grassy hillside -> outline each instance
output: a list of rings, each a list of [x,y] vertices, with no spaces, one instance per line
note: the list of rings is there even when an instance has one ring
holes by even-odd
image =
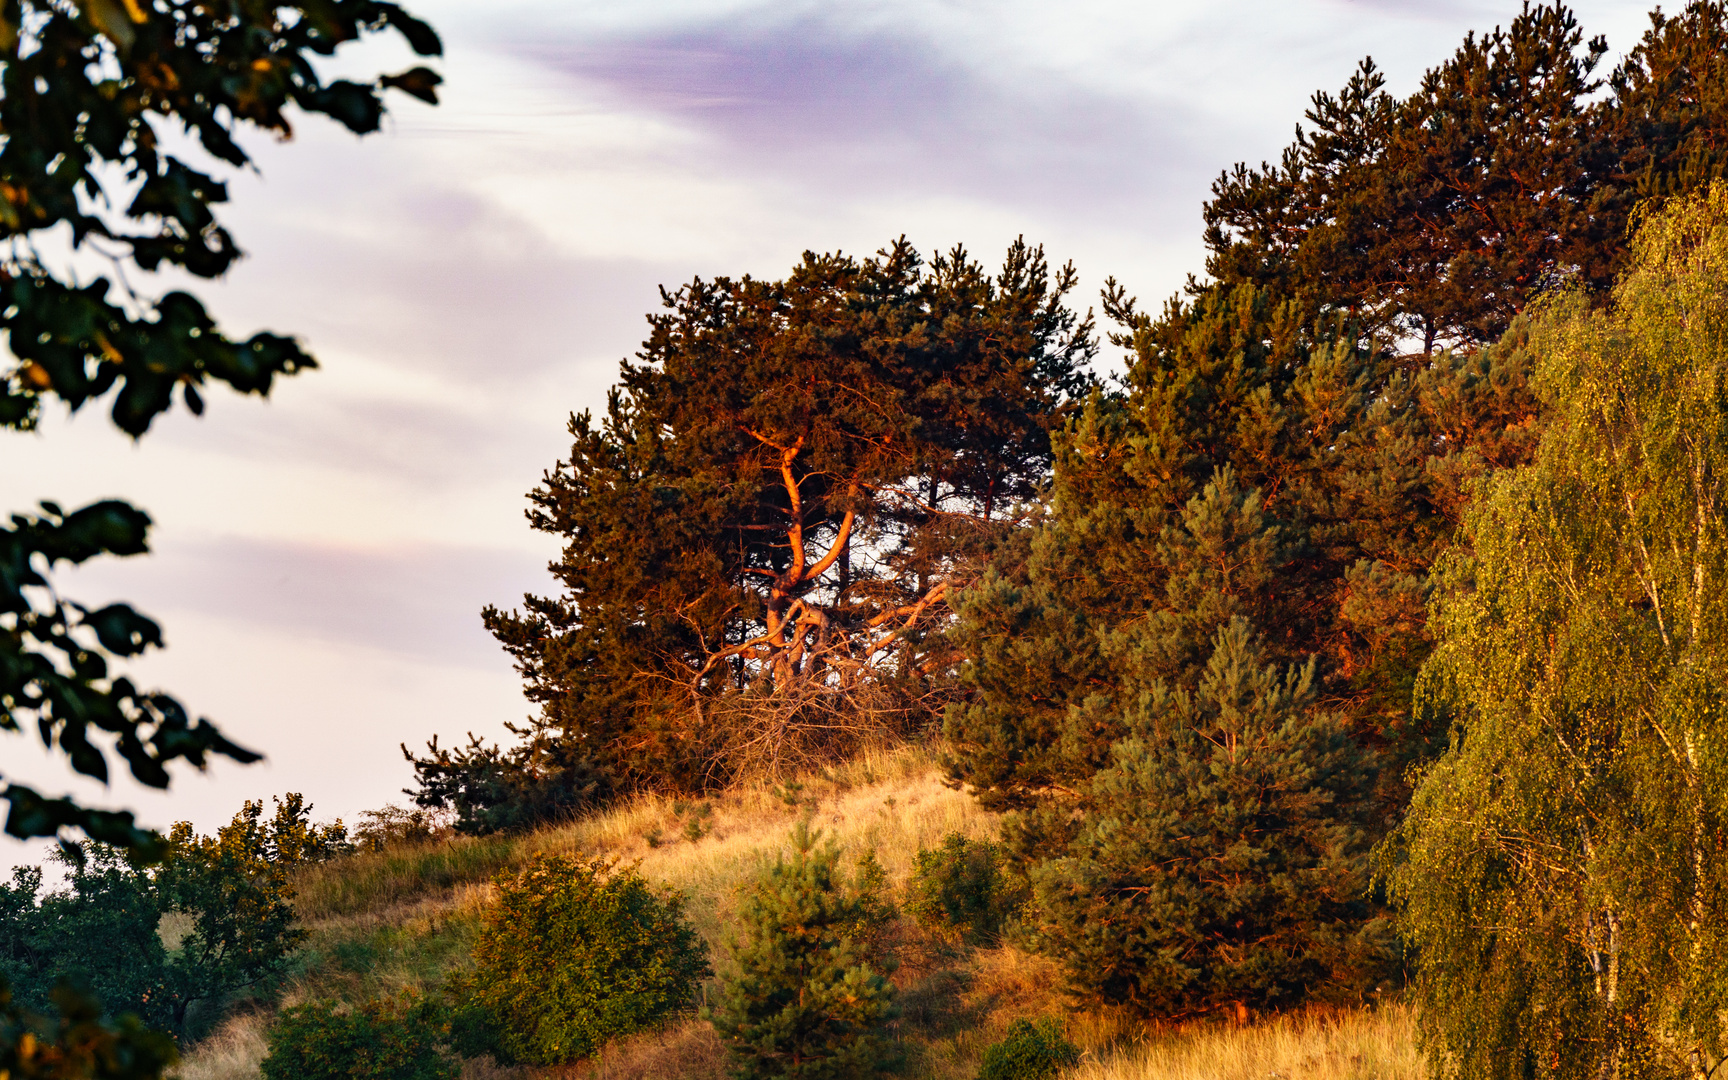
[[[873,849],[897,887],[907,879],[914,854],[955,830],[975,839],[993,837],[998,821],[960,793],[944,786],[929,755],[911,749],[865,757],[807,781],[795,794],[768,786],[738,790],[696,806],[650,797],[572,824],[516,839],[460,839],[353,856],[311,868],[300,877],[297,906],[309,936],[284,995],[288,1004],[314,997],[360,998],[403,988],[426,989],[464,960],[492,877],[542,851],[607,855],[639,863],[643,876],[684,890],[696,926],[720,962],[740,887],[787,847],[787,834],[804,802],[849,861]],[[1281,1077],[1415,1079],[1421,1075],[1408,1013],[1399,1005],[1346,1013],[1312,1013],[1246,1028],[1153,1029],[1114,1013],[1069,1013],[1054,965],[1011,947],[956,953],[905,924],[898,928],[900,1031],[910,1077],[971,1080],[983,1050],[1017,1017],[1060,1016],[1086,1056],[1071,1075],[1077,1080],[1171,1080]],[[702,1080],[724,1076],[723,1051],[707,1024],[694,1019],[609,1049],[605,1077]],[[184,1080],[239,1080],[257,1075],[268,1015],[239,1015],[191,1052],[180,1073]],[[470,1065],[469,1080],[533,1075],[527,1070],[492,1070]],[[539,1074],[592,1076],[592,1067]]]

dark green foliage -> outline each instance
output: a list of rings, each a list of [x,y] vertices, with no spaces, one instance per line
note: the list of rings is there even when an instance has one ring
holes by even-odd
[[[919,849],[907,888],[906,911],[928,929],[952,940],[976,945],[993,943],[1000,935],[1007,919],[1018,910],[1023,897],[1006,875],[1000,846],[986,841],[972,841],[957,833],[949,833],[936,850]]]
[[[723,973],[716,1006],[704,1012],[726,1045],[739,1080],[842,1080],[874,1076],[893,1062],[882,1028],[894,1015],[892,986],[866,962],[870,944],[859,931],[869,924],[870,899],[847,887],[838,874],[839,854],[831,843],[819,846],[820,835],[801,820],[792,833],[793,851],[767,870],[746,898],[741,915],[745,935],[731,944],[733,970]]]
[[[427,745],[427,757],[417,758],[403,745],[401,751],[414,768],[417,788],[405,791],[423,811],[453,811],[455,831],[472,836],[522,832],[564,820],[605,796],[611,790],[608,776],[595,768],[585,746],[549,737],[544,732],[528,731],[524,743],[508,751],[489,745],[471,734],[465,748],[441,748],[435,736]]]
[[[199,1034],[232,993],[267,984],[282,971],[303,933],[294,927],[290,873],[295,866],[328,857],[346,844],[341,824],[315,826],[309,820],[311,807],[292,794],[265,820],[261,802],[251,802],[213,837],[198,837],[185,822],[173,828],[162,864],[148,868],[108,845],[84,844],[77,858],[60,856],[69,878],[64,889],[40,896],[42,873],[34,868],[16,869],[11,886],[0,885],[0,972],[24,1007],[45,1013],[59,981],[68,980],[97,999],[111,1016],[130,1014],[180,1037]],[[166,917],[184,930],[167,946],[159,933]]]
[[[67,981],[106,1007],[110,1016],[133,1012],[153,1027],[172,1026],[169,959],[157,932],[165,906],[149,874],[128,863],[117,849],[89,844],[82,864],[61,857],[68,878],[64,888],[40,897],[42,869],[15,868],[11,886],[0,886],[0,978],[10,985],[18,1005],[35,1013],[49,1013],[56,985]]]
[[[179,1058],[173,1040],[159,1032],[147,1030],[135,1016],[126,1016],[113,1023],[103,1020],[101,1003],[62,984],[52,992],[52,1016],[20,1007],[0,979],[0,1075],[12,1080],[160,1080]]]
[[[864,961],[884,972],[893,972],[898,962],[893,955],[894,939],[890,931],[898,919],[900,912],[893,899],[891,882],[875,851],[871,848],[859,856],[852,875],[851,890],[856,902],[852,920],[842,932],[860,945]]]
[[[1159,1016],[1278,1008],[1348,992],[1383,972],[1391,933],[1366,900],[1373,763],[1335,717],[1316,708],[1313,664],[1282,670],[1269,663],[1239,615],[1218,631],[1204,674],[1193,691],[1159,682],[1129,709],[1128,735],[1112,747],[1110,764],[1090,780],[1086,816],[1064,854],[1030,870],[1035,895],[1033,935],[1043,949],[1062,960],[1073,988]]]
[[[977,1080],[1054,1080],[1062,1068],[1078,1064],[1079,1050],[1066,1039],[1058,1022],[1050,1017],[1035,1023],[1024,1018],[1014,1021],[1003,1039],[986,1048]]]
[[[1313,692],[1350,740],[1379,759],[1381,767],[1313,809],[1312,829],[1369,823],[1368,842],[1394,820],[1407,795],[1405,769],[1435,752],[1444,719],[1410,711],[1410,686],[1428,647],[1424,632],[1425,571],[1443,547],[1472,480],[1494,465],[1519,463],[1530,447],[1534,404],[1524,380],[1530,363],[1517,335],[1479,354],[1443,353],[1414,375],[1338,321],[1305,322],[1302,304],[1246,285],[1211,288],[1152,319],[1114,290],[1105,309],[1123,328],[1113,339],[1132,350],[1123,393],[1097,396],[1058,439],[1049,509],[1018,546],[1004,546],[979,583],[960,597],[957,636],[969,658],[960,675],[968,693],[946,716],[951,773],[991,808],[1018,810],[1003,835],[1013,877],[1027,882],[1104,820],[1135,830],[1155,830],[1157,822],[1113,809],[1094,777],[1119,765],[1118,744],[1131,737],[1147,702],[1198,692],[1223,630],[1241,619],[1267,666],[1280,671],[1314,662]],[[1373,964],[1345,964],[1272,992],[1243,970],[1242,997],[1336,995],[1373,984]],[[1291,955],[1326,951],[1341,932],[1330,914],[1304,928],[1284,923]],[[1098,930],[1095,924],[1069,911],[1041,939],[1058,954],[1080,956],[1095,948],[1061,936]],[[1263,918],[1278,921],[1277,867],[1255,862],[1241,894],[1271,906]],[[1141,994],[1137,971],[1105,986],[1095,964],[1089,985],[1108,996]],[[1158,998],[1158,1008],[1189,1009],[1176,998]]]
[[[263,1080],[456,1080],[461,1071],[458,1063],[442,1048],[449,1032],[434,1002],[406,997],[368,1001],[355,1008],[321,1000],[281,1010],[268,1035],[269,1052],[259,1067]]]
[[[696,983],[709,974],[703,943],[684,918],[682,900],[676,893],[654,891],[634,870],[554,856],[540,856],[522,873],[496,878],[497,899],[485,912],[473,953],[476,966],[470,979],[455,989],[466,1008],[459,1046],[465,1053],[487,1048],[503,1059],[544,1065],[572,1063],[597,1052],[611,1039],[650,1028],[678,1012],[693,1008]]]
[[[434,102],[438,76],[422,66],[365,84],[321,77],[315,61],[370,32],[393,28],[422,56],[440,52],[437,34],[395,4],[371,0],[306,0],[302,3],[102,0],[75,5],[44,0],[3,0],[0,11],[0,242],[0,329],[13,362],[0,371],[0,429],[32,429],[45,399],[58,399],[74,410],[111,392],[113,423],[136,438],[180,395],[192,413],[204,409],[200,388],[217,381],[243,393],[268,394],[275,378],[316,366],[294,339],[266,332],[238,342],[223,334],[196,298],[180,290],[152,299],[102,277],[77,286],[39,260],[33,240],[53,230],[80,247],[93,238],[120,269],[172,269],[205,278],[220,276],[241,253],[213,210],[228,197],[223,183],[167,151],[182,147],[236,168],[252,164],[239,138],[247,130],[290,136],[287,107],[330,117],[358,134],[379,128],[386,86]],[[181,758],[201,767],[210,754],[257,761],[166,694],[143,691],[111,671],[112,662],[162,644],[158,625],[121,603],[93,610],[55,595],[45,574],[60,563],[144,552],[149,517],[124,503],[108,500],[68,512],[51,502],[0,527],[0,729],[32,727],[80,773],[106,780],[107,755],[91,737],[109,740],[139,782],[165,788],[168,763]],[[54,835],[66,828],[149,855],[160,846],[124,812],[99,812],[13,784],[0,791],[10,807],[5,830],[18,837]]]
[[[1049,439],[1090,383],[1083,366],[1094,350],[1090,324],[1063,305],[1075,279],[1071,267],[1052,272],[1041,251],[1016,242],[994,278],[959,249],[928,264],[902,240],[870,259],[808,254],[785,280],[698,280],[666,296],[637,362],[626,362],[604,418],[572,417],[572,452],[531,496],[533,527],[564,539],[557,597],[527,597],[522,612],[486,611],[487,625],[513,655],[542,711],[529,745],[581,748],[622,789],[700,790],[752,769],[771,771],[844,753],[866,737],[926,722],[957,657],[941,637],[949,594],[974,559],[1013,530],[1007,511],[1035,493],[1049,466]]]
[[[1209,272],[1218,283],[1254,283],[1301,302],[1305,312],[1345,311],[1370,332],[1401,339],[1424,356],[1441,344],[1475,347],[1497,340],[1530,301],[1569,276],[1600,293],[1626,257],[1627,224],[1639,199],[1695,190],[1721,174],[1728,159],[1728,98],[1722,89],[1728,13],[1717,0],[1691,0],[1678,15],[1652,14],[1650,29],[1603,82],[1596,71],[1608,45],[1599,38],[1587,42],[1572,12],[1559,4],[1528,4],[1503,28],[1466,38],[1453,57],[1425,74],[1419,89],[1401,101],[1384,92],[1384,75],[1367,59],[1338,95],[1317,93],[1295,140],[1276,165],[1238,166],[1218,179],[1205,209]]]

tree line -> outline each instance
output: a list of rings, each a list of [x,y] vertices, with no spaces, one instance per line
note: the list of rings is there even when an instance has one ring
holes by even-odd
[[[926,260],[902,238],[871,257],[809,254],[781,281],[719,277],[670,290],[599,417],[572,417],[572,448],[531,495],[530,525],[564,541],[553,594],[484,613],[540,709],[513,746],[431,746],[414,761],[417,800],[474,833],[524,829],[641,791],[697,792],[940,731],[950,780],[1005,816],[1001,876],[1020,940],[1062,962],[1077,994],[1156,1016],[1247,1015],[1310,1001],[1355,1000],[1410,973],[1435,1069],[1462,1077],[1708,1075],[1724,1058],[1720,602],[1725,295],[1728,9],[1700,0],[1651,24],[1615,68],[1562,4],[1528,4],[1502,28],[1468,38],[1401,100],[1367,60],[1337,94],[1318,93],[1280,162],[1225,171],[1205,205],[1206,274],[1154,312],[1112,280],[1099,302],[1106,329],[1071,305],[1076,274],[1022,241],[991,271],[960,247]],[[247,164],[234,133],[248,125],[286,135],[288,106],[372,131],[389,87],[432,101],[438,76],[420,67],[364,83],[322,79],[313,60],[368,32],[391,28],[423,56],[440,51],[433,31],[390,2],[328,0],[276,7],[14,1],[0,6],[3,235],[23,241],[49,227],[124,250],[133,265],[218,275],[239,252],[214,215],[224,187],[159,147],[153,122],[182,126],[214,160]],[[122,604],[90,609],[52,592],[53,565],[144,550],[149,517],[114,500],[68,511],[49,501],[0,530],[0,675],[7,730],[30,724],[80,772],[106,778],[109,742],[139,780],[164,787],[174,760],[255,759],[166,694],[137,689],[112,664],[161,643],[157,624]],[[291,337],[229,340],[188,293],[130,308],[104,279],[77,288],[26,251],[0,260],[8,351],[0,424],[28,430],[46,399],[77,407],[112,394],[114,423],[136,438],[178,396],[195,413],[211,380],[254,394],[314,362]],[[72,956],[61,923],[125,913],[145,966],[113,993],[181,1029],[216,988],[160,943],[161,913],[190,911],[260,818],[213,839],[151,836],[130,819],[12,785],[7,831],[25,837],[77,828],[108,847],[66,840],[72,892],[44,897],[28,874],[4,892],[12,997],[0,1002],[0,1058],[24,1072],[46,1005],[32,975]],[[142,1077],[167,1050],[67,997],[55,1059]],[[1106,346],[1125,355],[1123,378],[1100,383],[1088,366]],[[184,942],[218,941],[228,913],[190,929]],[[241,877],[272,881],[268,843]],[[129,202],[103,188],[117,169],[137,185]]]
[[[1571,582],[1655,636],[1566,662],[1615,668],[1627,681],[1574,692],[1700,715],[1722,671],[1708,655],[1710,545],[1721,520],[1707,435],[1720,420],[1710,270],[1728,135],[1728,11],[1698,1],[1651,25],[1612,71],[1565,6],[1528,4],[1503,27],[1467,40],[1402,100],[1366,60],[1338,94],[1318,93],[1280,162],[1224,172],[1205,206],[1207,273],[1154,313],[1113,280],[1100,299],[1105,331],[1069,304],[1075,274],[1022,241],[990,272],[960,248],[925,262],[901,239],[869,258],[808,254],[785,280],[700,279],[668,293],[600,418],[572,417],[572,449],[531,495],[531,527],[563,539],[554,594],[484,613],[540,708],[515,747],[430,748],[414,760],[422,803],[454,809],[469,832],[522,826],[639,790],[691,792],[841,754],[873,740],[940,730],[950,779],[1004,812],[1010,871],[1029,894],[1022,930],[1088,996],[1168,1018],[1358,998],[1415,970],[1445,1067],[1475,1076],[1659,1058],[1666,1048],[1720,1059],[1707,927],[1716,852],[1706,729],[1655,720],[1670,777],[1630,805],[1643,780],[1570,777],[1569,813],[1591,815],[1600,790],[1622,801],[1611,818],[1552,833],[1559,810],[1513,800],[1522,830],[1500,835],[1470,810],[1529,757],[1483,732],[1485,710],[1507,709],[1532,725],[1521,752],[1620,760],[1631,737],[1619,727],[1562,737],[1532,702],[1531,642],[1552,640],[1576,595],[1527,626],[1487,601],[1477,545],[1508,527],[1499,491],[1550,489],[1567,469],[1645,470],[1619,479],[1591,473],[1566,504],[1598,546],[1617,529],[1654,528],[1643,549],[1591,547],[1590,572],[1631,575],[1595,586],[1558,553],[1541,566],[1545,589]],[[1693,951],[1683,962],[1652,923],[1635,994],[1628,923],[1635,878],[1610,869],[1673,853],[1658,884]],[[1550,952],[1485,929],[1484,894],[1543,908],[1508,921],[1549,933]],[[1126,354],[1125,375],[1100,384],[1087,366],[1106,344]],[[1688,368],[1635,341],[1665,319]],[[1595,437],[1578,434],[1580,395],[1608,395]],[[1689,990],[1654,989],[1661,950]],[[1499,541],[1506,565],[1539,557],[1524,539]],[[1553,1044],[1586,1016],[1595,1036]]]

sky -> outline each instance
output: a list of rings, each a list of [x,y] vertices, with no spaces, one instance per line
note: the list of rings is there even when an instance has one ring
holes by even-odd
[[[548,590],[556,542],[527,528],[524,495],[566,451],[569,414],[603,407],[619,361],[635,352],[661,287],[718,275],[783,276],[806,249],[867,255],[903,233],[925,253],[962,243],[989,266],[1020,234],[1081,271],[1076,306],[1091,307],[1109,275],[1154,307],[1203,267],[1200,208],[1212,179],[1235,162],[1276,159],[1315,90],[1336,91],[1369,54],[1403,95],[1469,32],[1509,21],[1517,4],[1408,0],[1215,0],[1209,3],[853,0],[850,4],[706,0],[419,0],[406,4],[443,34],[443,103],[435,109],[398,95],[384,132],[362,139],[308,117],[287,144],[254,137],[258,171],[231,176],[225,220],[249,257],[221,281],[194,286],[234,337],[262,329],[298,334],[322,368],[282,382],[268,401],[211,391],[202,420],[177,409],[134,444],[96,408],[48,415],[37,433],[0,435],[0,508],[124,496],[154,516],[151,555],[99,561],[56,578],[61,593],[93,605],[125,599],[162,622],[169,647],[129,666],[135,681],[167,690],[267,761],[178,770],[171,792],[81,781],[30,737],[0,737],[0,775],[101,805],[129,808],[157,828],[185,819],[210,832],[249,799],[303,792],[321,820],[402,802],[413,775],[398,745],[501,736],[531,710],[508,658],[481,627],[479,609]],[[1595,0],[1575,5],[1586,35],[1607,35],[1611,63],[1647,25],[1645,4]],[[376,73],[412,62],[399,44],[354,47],[331,70]],[[0,860],[35,861],[43,848],[3,839]],[[134,286],[159,292],[185,283],[140,276]]]

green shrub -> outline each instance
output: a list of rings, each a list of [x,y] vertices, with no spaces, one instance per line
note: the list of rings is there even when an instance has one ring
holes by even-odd
[[[501,1060],[547,1065],[581,1061],[613,1038],[650,1028],[679,1011],[693,1006],[696,983],[710,973],[703,943],[684,918],[682,900],[675,892],[653,890],[634,870],[616,870],[613,863],[541,855],[520,874],[497,877],[498,900],[487,910],[473,951],[476,967],[466,986],[471,1008],[479,1008],[491,1024],[492,1050]],[[462,1019],[464,1051],[474,1047],[473,1018]]]
[[[1015,1020],[1002,1040],[989,1047],[984,1054],[978,1080],[1051,1080],[1064,1067],[1076,1064],[1079,1059],[1079,1050],[1065,1038],[1058,1023],[1053,1019],[1046,1018],[1035,1024],[1025,1019]]]
[[[793,831],[793,858],[779,860],[755,883],[742,908],[745,939],[731,944],[735,968],[722,979],[717,1006],[705,1013],[728,1048],[736,1080],[853,1080],[878,1074],[893,1062],[882,1028],[893,1016],[893,986],[867,963],[869,949],[860,934],[872,924],[872,910],[855,889],[846,887],[838,871],[838,853],[832,844],[816,846],[820,835],[801,820]],[[860,879],[871,879],[868,865],[861,868]]]
[[[351,1009],[330,1001],[319,1001],[282,1010],[268,1037],[269,1054],[259,1066],[263,1080],[457,1080],[461,1068],[442,1047],[448,1032],[433,1003],[405,996],[397,999],[373,1000]]]
[[[984,841],[971,841],[957,833],[948,833],[937,850],[919,849],[908,886],[907,910],[924,928],[955,943],[988,944],[998,939],[1008,918],[1020,906],[1021,896],[1004,875],[999,845]]]

